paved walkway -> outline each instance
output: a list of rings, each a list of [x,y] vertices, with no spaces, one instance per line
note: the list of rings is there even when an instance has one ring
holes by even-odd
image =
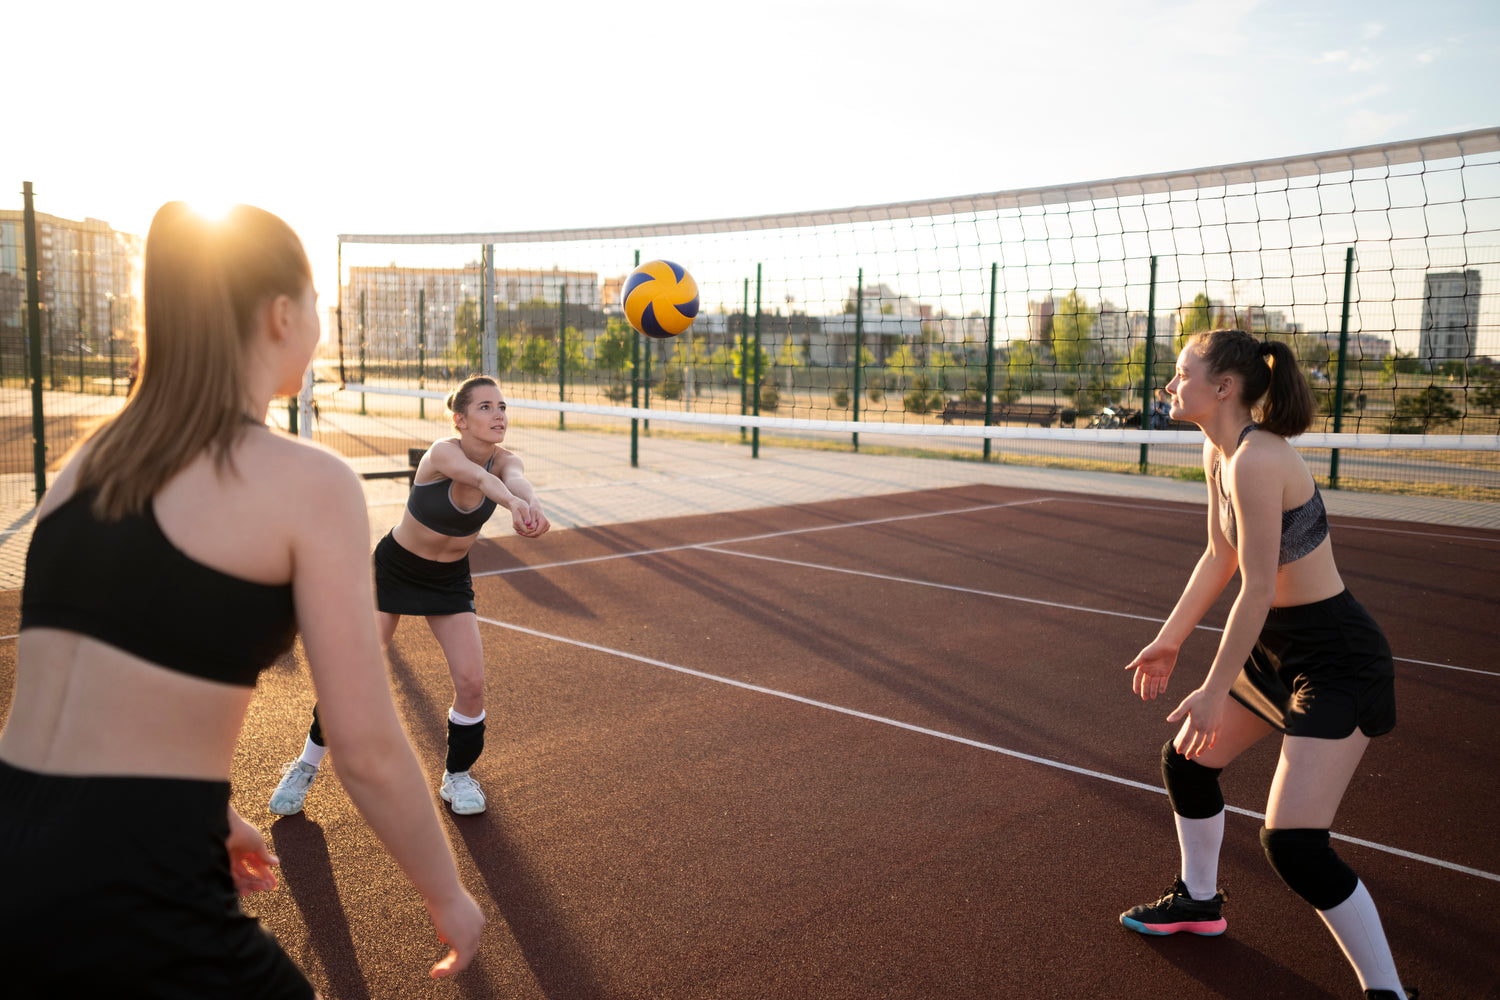
[[[622,459],[621,436],[525,428],[527,471],[556,530],[966,485],[977,483],[1159,501],[1205,503],[1204,484],[1155,477],[944,460],[762,447],[759,459],[751,459],[748,446],[655,438],[642,438],[638,469]],[[1500,504],[1446,499],[1328,491],[1324,497],[1331,515],[1500,529]],[[0,508],[0,590],[20,587],[33,518],[31,507]],[[366,483],[373,542],[399,520],[407,489],[402,480],[373,480]],[[494,517],[486,527],[485,536],[503,536],[512,530],[504,517]]]

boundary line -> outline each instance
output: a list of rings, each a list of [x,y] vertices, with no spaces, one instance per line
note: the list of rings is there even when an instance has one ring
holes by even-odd
[[[706,672],[606,646],[570,638],[479,615],[479,622],[546,640],[565,644],[749,691],[1014,758],[1020,760],[1165,796],[1165,789],[1118,776],[999,746],[779,690]],[[1331,833],[1331,838],[1499,883],[1500,875],[1471,867],[1338,833]],[[1226,810],[1252,818],[1265,819],[1265,814],[1226,804]]]

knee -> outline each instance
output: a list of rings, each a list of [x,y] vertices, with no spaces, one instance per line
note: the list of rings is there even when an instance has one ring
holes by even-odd
[[[1260,839],[1270,864],[1287,886],[1318,910],[1328,910],[1347,900],[1354,892],[1358,883],[1357,877],[1330,846],[1329,830],[1323,829],[1270,829],[1261,827]]]
[[[1204,819],[1213,817],[1224,809],[1224,801],[1219,782],[1220,769],[1207,767],[1189,759],[1177,751],[1173,740],[1169,739],[1162,748],[1162,770],[1163,782],[1175,813],[1186,819]]]
[[[453,671],[452,678],[456,700],[471,705],[475,702],[482,702],[484,694],[484,677],[482,669],[473,671]]]

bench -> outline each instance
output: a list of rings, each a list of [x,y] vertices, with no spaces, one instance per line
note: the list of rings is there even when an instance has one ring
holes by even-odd
[[[1042,427],[1050,427],[1057,419],[1061,407],[1053,404],[995,402],[993,406],[992,417],[995,423],[1007,422],[1034,423]],[[972,419],[983,420],[985,416],[985,404],[983,400],[948,400],[939,416],[944,424],[949,424],[955,419]]]
[[[361,473],[362,478],[367,480],[378,479],[390,479],[407,478],[409,489],[414,485],[414,479],[417,468],[422,458],[427,452],[427,448],[414,448],[408,448],[408,468],[399,470],[375,470]]]

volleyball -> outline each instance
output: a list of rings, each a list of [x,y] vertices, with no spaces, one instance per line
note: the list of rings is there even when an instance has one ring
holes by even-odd
[[[634,329],[647,336],[660,339],[673,337],[687,330],[696,317],[699,307],[699,295],[696,281],[681,265],[665,260],[653,260],[639,266],[627,277],[622,290],[622,302],[627,320]]]

